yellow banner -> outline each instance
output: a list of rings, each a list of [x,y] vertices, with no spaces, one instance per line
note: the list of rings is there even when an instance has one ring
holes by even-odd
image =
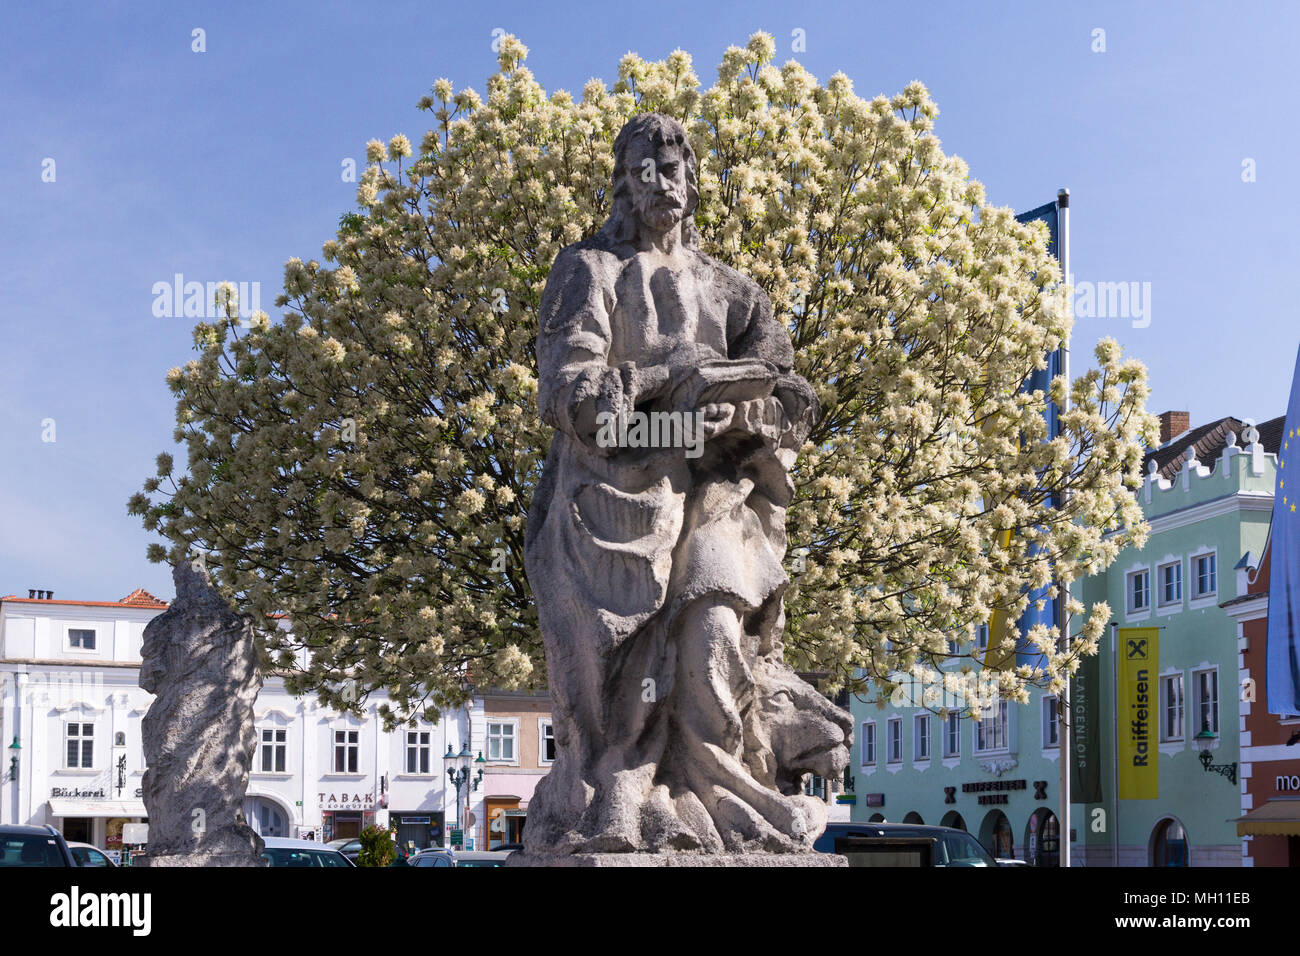
[[[1118,779],[1120,799],[1154,799],[1158,797],[1158,750],[1156,732],[1158,724],[1158,651],[1159,629],[1155,627],[1119,629],[1118,668]]]

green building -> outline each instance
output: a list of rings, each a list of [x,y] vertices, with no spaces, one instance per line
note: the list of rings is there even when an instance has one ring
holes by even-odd
[[[1245,592],[1246,555],[1257,562],[1268,532],[1282,417],[1260,425],[1228,417],[1190,430],[1186,413],[1168,412],[1161,416],[1162,444],[1146,456],[1147,479],[1138,493],[1151,533],[1144,549],[1126,548],[1107,571],[1076,584],[1075,596],[1087,605],[1106,600],[1115,625],[1105,634],[1090,683],[1072,691],[1076,738],[1075,794],[1091,798],[1071,806],[1072,864],[1092,866],[1241,865],[1242,847],[1233,822],[1240,814],[1242,784],[1232,767],[1240,762],[1237,626],[1219,605]],[[980,721],[938,716],[923,708],[852,701],[856,729],[851,768],[854,779],[853,819],[950,825],[971,831],[993,854],[1048,866],[1059,864],[1059,763],[1061,751],[1056,697],[1035,690],[1028,705],[997,704]],[[1115,642],[1119,628],[1159,627],[1149,719],[1158,790],[1152,799],[1116,799]],[[1199,749],[1210,751],[1211,771],[1204,768]]]

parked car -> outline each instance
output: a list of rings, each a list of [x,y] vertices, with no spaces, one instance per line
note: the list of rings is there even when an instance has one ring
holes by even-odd
[[[262,856],[273,867],[352,867],[356,865],[335,847],[313,841],[280,837],[263,837],[265,846]]]
[[[329,841],[326,845],[336,850],[346,856],[354,865],[361,850],[361,841],[357,838],[345,838]]]
[[[56,828],[48,824],[43,826],[15,825],[0,825],[0,867],[74,867],[79,865],[62,835]]]
[[[502,867],[506,865],[506,861],[512,851],[464,851],[445,848],[430,848],[413,855],[407,864],[412,867],[424,868],[443,867]]]
[[[67,845],[80,866],[85,867],[117,868],[118,864],[113,861],[106,853],[90,844],[71,842]]]
[[[410,857],[407,864],[412,867],[428,868],[433,867],[452,867],[456,865],[454,854],[451,850],[437,847],[422,850]]]
[[[503,843],[489,848],[490,852],[496,852],[522,850],[524,847],[522,843]]]
[[[969,832],[949,827],[891,823],[831,823],[814,843],[814,851],[844,855],[849,859],[850,866],[875,867],[992,867],[1000,864]]]
[[[507,859],[513,851],[454,851],[455,867],[505,867]]]

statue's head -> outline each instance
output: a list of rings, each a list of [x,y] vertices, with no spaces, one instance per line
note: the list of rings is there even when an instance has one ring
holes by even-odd
[[[613,203],[609,219],[602,231],[619,241],[630,241],[644,229],[659,234],[680,227],[683,245],[698,249],[698,235],[692,218],[698,202],[697,162],[684,128],[676,119],[659,113],[639,114],[625,124],[614,142]]]

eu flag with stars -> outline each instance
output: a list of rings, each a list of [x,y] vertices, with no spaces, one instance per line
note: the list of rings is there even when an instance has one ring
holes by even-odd
[[[1291,463],[1289,444],[1300,437],[1300,349],[1298,353],[1285,420],[1285,430],[1278,453],[1277,484],[1272,514],[1267,636],[1267,704],[1270,715],[1300,716],[1300,569],[1300,514],[1297,510],[1300,488],[1291,482],[1291,474],[1298,471]]]

